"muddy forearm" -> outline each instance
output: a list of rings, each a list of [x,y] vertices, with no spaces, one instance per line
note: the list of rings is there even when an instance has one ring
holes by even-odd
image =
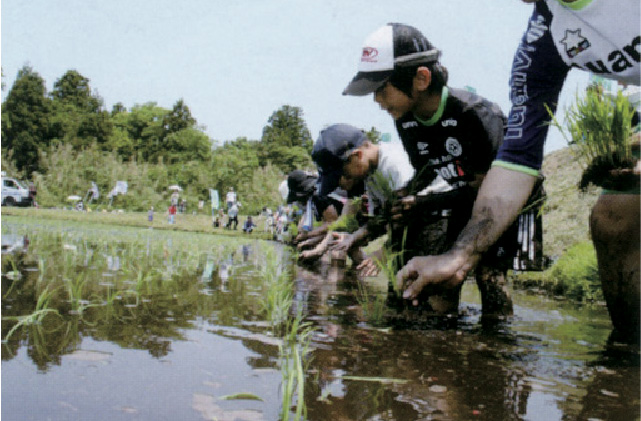
[[[494,244],[518,216],[522,208],[526,202],[536,182],[536,177],[525,173],[500,167],[493,167],[488,173],[479,191],[473,210],[471,219],[460,234],[452,251],[466,256],[471,266],[475,266],[482,254]]]
[[[368,242],[369,232],[367,226],[362,226],[352,234],[352,243],[350,249],[358,248],[364,245]]]

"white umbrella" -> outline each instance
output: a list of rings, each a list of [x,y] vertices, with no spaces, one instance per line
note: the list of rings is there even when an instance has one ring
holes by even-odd
[[[76,195],[71,195],[67,197],[68,202],[69,201],[78,201],[82,199],[80,196]]]
[[[168,187],[168,190],[173,190],[180,191],[184,190],[178,185],[172,185]]]

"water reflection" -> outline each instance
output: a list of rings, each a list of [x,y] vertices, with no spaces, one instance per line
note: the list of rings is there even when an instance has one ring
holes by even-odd
[[[232,242],[212,237],[166,237],[155,231],[110,233],[124,241],[107,244],[85,233],[29,230],[27,247],[2,256],[2,334],[4,338],[21,316],[32,314],[46,293],[52,294],[48,306],[56,311],[36,323],[25,324],[3,343],[2,360],[9,373],[29,360],[42,375],[3,377],[3,386],[20,389],[20,385],[51,385],[68,393],[76,387],[68,383],[55,384],[58,373],[73,373],[74,365],[68,362],[108,357],[109,363],[129,361],[136,376],[148,378],[150,383],[164,383],[163,375],[171,374],[172,386],[161,398],[169,400],[176,390],[184,390],[192,398],[176,419],[200,419],[210,413],[222,418],[248,410],[255,419],[277,419],[280,412],[284,341],[264,305],[268,292],[264,272],[271,258],[282,271],[292,271],[290,321],[298,313],[314,325],[302,394],[286,404],[292,415],[303,402],[310,420],[415,420],[424,419],[455,420],[481,419],[494,420],[639,419],[639,352],[608,338],[611,326],[604,307],[577,307],[518,292],[514,293],[515,317],[488,324],[481,317],[479,297],[463,296],[461,317],[438,318],[389,301],[385,279],[359,279],[348,267],[328,263],[312,268],[292,265],[287,248],[255,242]],[[190,382],[206,368],[222,393],[255,392],[264,402],[219,402],[211,391]],[[28,419],[33,408],[19,408],[7,401],[11,419]],[[101,377],[98,382],[118,390],[122,377]],[[144,388],[131,393],[123,401],[144,401]],[[126,350],[144,350],[145,359],[129,354]],[[189,370],[181,365],[190,361],[201,361]],[[89,339],[92,345],[109,344],[99,349],[86,349]],[[155,365],[170,360],[175,368]],[[137,408],[143,419],[155,418]],[[38,402],[39,387],[30,392]],[[92,411],[105,410],[98,402]],[[16,270],[20,277],[5,276]],[[264,247],[276,247],[268,254]]]
[[[299,303],[322,328],[312,362],[312,371],[318,374],[318,381],[308,382],[306,400],[310,419],[370,419],[384,416],[388,419],[469,419],[475,416],[490,416],[494,419],[519,419],[525,412],[529,388],[524,380],[528,375],[522,364],[533,355],[517,348],[511,335],[489,335],[464,321],[446,319],[414,313],[408,308],[404,315],[394,311],[382,316],[364,307],[364,299],[359,297],[359,279],[337,267],[327,267],[318,274],[304,270],[298,270],[298,297],[306,297],[306,303]],[[383,284],[365,304],[370,305],[372,301],[388,295]],[[374,323],[370,324],[370,316],[375,317]]]

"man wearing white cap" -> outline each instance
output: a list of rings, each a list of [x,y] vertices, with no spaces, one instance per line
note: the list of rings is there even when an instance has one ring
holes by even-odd
[[[395,119],[397,131],[416,173],[414,179],[408,183],[412,195],[403,199],[403,215],[407,221],[430,216],[436,211],[447,223],[446,242],[438,249],[423,250],[427,254],[438,254],[449,248],[469,219],[478,186],[488,170],[502,140],[506,119],[497,105],[469,91],[447,87],[448,71],[439,61],[440,52],[413,26],[391,22],[366,37],[357,74],[342,94],[362,96],[373,94],[375,102]],[[510,314],[513,308],[506,289],[505,273],[511,266],[516,244],[516,236],[507,234],[503,241],[485,254],[483,262],[476,274],[482,297],[484,314]],[[424,189],[440,175],[452,188],[448,193],[422,195]],[[417,235],[417,241],[429,236]]]

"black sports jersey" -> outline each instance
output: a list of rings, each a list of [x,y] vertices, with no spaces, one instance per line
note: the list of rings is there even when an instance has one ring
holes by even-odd
[[[396,127],[410,161],[416,172],[414,178],[409,184],[415,192],[427,187],[438,174],[455,189],[467,186],[474,178],[474,174],[487,172],[502,141],[506,119],[499,106],[471,92],[444,87],[441,102],[436,114],[428,121],[420,121],[411,112],[397,120]]]
[[[451,185],[452,191],[427,195],[424,200],[417,201],[417,205],[406,219],[407,226],[393,230],[391,240],[393,248],[403,251],[404,262],[417,255],[439,254],[450,248],[469,219],[477,191],[468,184],[475,179],[475,174],[486,174],[502,141],[506,119],[499,106],[471,92],[447,87],[443,89],[439,109],[428,122],[418,120],[412,113],[408,113],[396,122],[397,129],[415,172],[414,179],[407,184],[411,194],[416,194],[425,188],[439,175]],[[502,264],[494,262],[493,267],[510,267],[516,236],[511,235],[499,243],[496,250],[492,250],[486,254],[493,257],[502,254],[505,258]]]

